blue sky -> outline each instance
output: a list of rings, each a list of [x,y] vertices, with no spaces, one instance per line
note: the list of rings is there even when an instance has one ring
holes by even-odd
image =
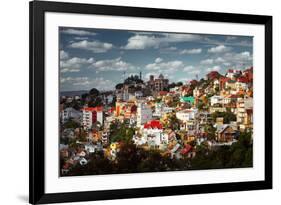
[[[123,82],[125,77],[142,72],[143,79],[146,81],[151,74],[158,76],[161,73],[168,78],[170,82],[181,82],[185,83],[191,79],[202,78],[210,71],[215,70],[223,74],[230,68],[237,69],[244,69],[252,65],[253,38],[249,36],[239,36],[177,33],[153,32],[101,29],[60,27],[59,31],[60,39],[59,45],[60,53],[60,91],[88,90],[95,87],[100,90],[109,90],[114,88],[117,83]]]

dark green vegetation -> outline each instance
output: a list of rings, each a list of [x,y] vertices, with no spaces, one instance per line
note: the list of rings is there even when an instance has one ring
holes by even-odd
[[[130,143],[133,136],[135,132],[135,129],[133,128],[128,128],[126,125],[126,124],[116,121],[110,125],[110,131],[111,129],[110,136],[110,142],[121,142]]]
[[[128,173],[151,172],[168,171],[191,170],[213,169],[230,168],[238,168],[253,167],[253,162],[252,133],[248,132],[245,132],[240,134],[238,141],[230,146],[220,146],[210,149],[208,146],[203,144],[196,147],[196,156],[192,159],[188,158],[176,159],[172,159],[168,156],[162,156],[158,150],[151,150],[147,151],[132,144],[133,143],[128,142],[123,145],[118,153],[115,161],[110,161],[109,159],[105,158],[102,152],[91,155],[89,163],[85,166],[81,166],[79,163],[71,169],[67,175],[72,176],[82,175],[109,174]],[[115,135],[118,139],[119,132]]]
[[[192,169],[205,169],[228,168],[234,168],[253,167],[253,157],[252,138],[251,140],[252,132],[244,132],[240,134],[237,142],[230,146],[221,146],[216,150],[212,151],[208,151],[207,147],[203,145],[198,148],[196,157],[192,161]]]
[[[223,122],[224,124],[228,124],[232,121],[236,121],[236,115],[233,113],[229,111],[227,112],[215,112],[211,114],[211,116],[214,123],[216,120],[216,118],[221,117],[223,118]]]

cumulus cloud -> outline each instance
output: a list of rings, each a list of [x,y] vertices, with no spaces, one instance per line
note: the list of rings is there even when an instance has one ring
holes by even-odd
[[[174,46],[172,46],[170,47],[165,48],[165,50],[172,51],[174,51],[178,49]]]
[[[86,36],[93,36],[97,34],[95,32],[91,32],[86,30],[78,29],[68,28],[70,29],[65,29],[61,31],[62,33],[67,34],[73,35]]]
[[[251,66],[253,61],[253,57],[251,53],[248,51],[242,51],[244,52],[236,53],[226,53],[223,57],[225,60],[224,65],[229,64],[229,66],[232,66],[237,68],[245,66]]]
[[[206,59],[201,61],[200,64],[205,65],[219,64],[222,65],[226,66],[246,64],[252,64],[252,59],[253,61],[252,54],[248,51],[242,51],[244,52],[237,53],[231,52],[223,54],[221,57],[212,58]]]
[[[161,58],[156,58],[155,61],[155,63],[159,63],[163,61],[163,59]]]
[[[90,38],[82,36],[78,36],[73,38],[76,40],[88,40]],[[74,42],[74,41],[73,40],[73,42]]]
[[[227,52],[231,50],[231,48],[223,45],[220,45],[213,47],[209,49],[208,50],[209,53],[220,53]]]
[[[184,71],[188,72],[194,69],[194,66],[190,65],[191,66],[187,66],[183,68],[183,72]]]
[[[221,69],[222,68],[218,65],[215,65],[215,66],[207,68],[207,70],[208,72],[213,71],[220,71]]]
[[[187,42],[193,41],[201,39],[202,38],[198,35],[190,34],[170,34],[164,33],[166,34],[148,35],[140,34],[136,34],[128,39],[128,41],[126,45],[121,48],[128,49],[133,49],[137,50],[139,49],[154,48],[158,48],[163,45],[166,45],[170,43]]]
[[[67,87],[75,88],[77,85],[78,89],[87,89],[96,88],[99,90],[110,90],[114,88],[115,84],[115,83],[108,79],[105,79],[102,77],[91,78],[87,77],[67,77],[63,78],[63,76],[60,80],[60,83]]]
[[[184,67],[184,63],[183,62],[178,60],[163,62],[163,60],[161,59],[157,59],[153,62],[155,63],[147,64],[145,67],[145,69],[150,70],[159,70],[163,72],[171,72],[175,71]]]
[[[102,53],[106,52],[114,47],[113,46],[111,43],[102,42],[98,41],[93,41],[83,40],[81,41],[71,43],[69,47],[74,48],[88,50],[93,52],[94,53]]]
[[[203,51],[202,50],[201,48],[195,48],[193,49],[185,49],[181,51],[180,50],[180,54],[199,54]]]
[[[69,54],[63,50],[60,50],[60,59],[63,60],[68,59],[69,58]]]
[[[135,67],[131,64],[122,60],[120,56],[119,58],[111,59],[100,60],[93,63],[92,66],[93,67],[100,71],[122,71],[133,70]]]
[[[60,72],[64,72],[62,73],[69,72],[78,72],[82,69],[80,68],[88,68],[94,61],[94,59],[92,58],[87,58],[89,59],[84,58],[72,57],[74,58],[65,59],[61,59],[60,64]]]
[[[215,61],[213,62],[218,63],[224,63],[225,61],[226,60],[221,57],[219,57],[213,60]]]
[[[189,66],[187,66],[183,68],[183,71],[187,72],[187,73],[190,77],[194,75],[197,75],[201,73],[201,70],[200,69],[195,67],[191,65]]]
[[[209,65],[214,63],[214,59],[204,59],[206,60],[202,60],[201,59],[200,64],[205,65]]]

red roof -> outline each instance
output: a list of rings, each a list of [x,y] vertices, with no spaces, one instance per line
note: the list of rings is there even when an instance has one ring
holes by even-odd
[[[69,163],[65,163],[63,166],[63,169],[69,169],[70,168],[70,164]]]
[[[169,93],[166,91],[161,91],[160,90],[159,95],[167,95]]]
[[[208,73],[207,76],[208,78],[212,80],[218,77],[219,77],[220,73],[219,75],[219,72],[215,71],[212,71]]]
[[[188,144],[187,144],[184,146],[186,147],[181,150],[181,154],[185,154],[189,153],[192,149],[192,146]]]
[[[159,120],[152,120],[144,124],[144,128],[147,129],[151,128],[155,129],[155,128],[159,129],[163,129],[163,127]]]
[[[193,79],[193,80],[190,81],[191,86],[192,85],[196,85],[198,82],[198,81]]]
[[[242,76],[238,78],[237,81],[243,83],[248,83],[249,82],[248,78]]]
[[[103,111],[103,107],[101,106],[97,107],[86,107],[81,110],[92,112],[94,111],[98,112],[102,112]]]
[[[110,107],[112,108],[108,111],[110,112],[114,112],[115,108],[116,107]]]
[[[230,94],[232,95],[229,95],[225,98],[233,98],[231,99],[235,98],[238,98],[238,96],[234,94]]]
[[[221,78],[219,79],[221,83],[226,83],[229,79],[229,78],[222,76],[223,77],[219,77]]]

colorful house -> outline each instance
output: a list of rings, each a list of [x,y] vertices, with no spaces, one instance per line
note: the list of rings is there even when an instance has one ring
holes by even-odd
[[[182,97],[180,98],[180,102],[194,104],[194,97],[193,96],[189,96],[187,97]]]
[[[82,124],[85,130],[86,129],[91,129],[93,124],[99,122],[102,126],[103,122],[103,107],[86,107],[82,109],[82,114],[83,118],[82,120]]]
[[[142,132],[142,135],[143,141],[147,143],[149,147],[150,146],[159,146],[162,144],[168,144],[168,135],[165,133],[163,133],[163,126],[159,120],[152,120],[144,124]]]

